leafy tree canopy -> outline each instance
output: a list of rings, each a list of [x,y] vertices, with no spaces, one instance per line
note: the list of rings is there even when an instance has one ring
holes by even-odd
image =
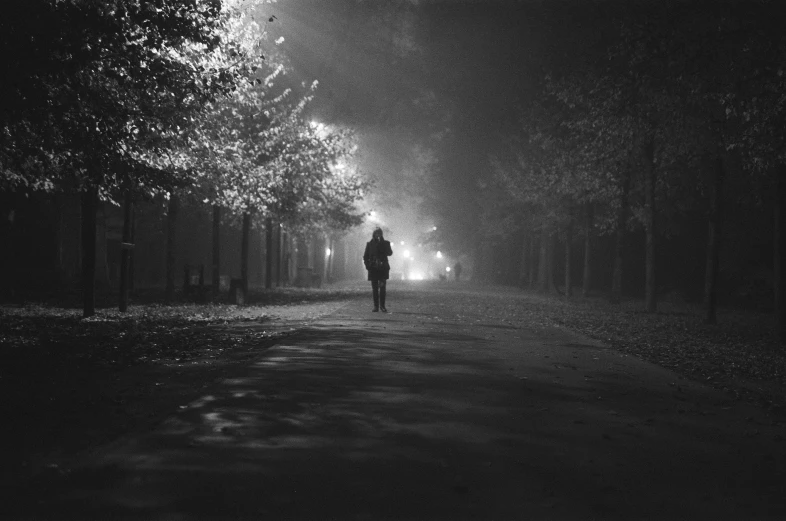
[[[131,182],[141,187],[154,187],[173,183],[157,168],[139,158],[142,153],[161,150],[161,135],[186,128],[205,104],[231,92],[243,78],[250,74],[253,60],[244,59],[257,50],[231,40],[230,28],[242,13],[241,9],[212,0],[32,0],[4,9],[0,30],[0,59],[6,80],[0,86],[0,178],[6,187],[40,189],[97,187],[108,198],[116,189]]]

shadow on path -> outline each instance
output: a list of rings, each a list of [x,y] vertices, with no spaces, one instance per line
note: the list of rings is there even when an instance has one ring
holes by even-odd
[[[540,337],[507,327],[509,337],[488,341],[486,326],[432,330],[398,314],[368,316],[357,302],[295,335],[176,413],[150,433],[120,441],[94,454],[44,495],[36,506],[25,505],[20,519],[182,520],[235,519],[452,519],[740,519],[742,514],[784,516],[783,455],[737,446],[719,426],[700,415],[682,414],[673,422],[674,393],[657,374],[652,385],[625,364],[571,338],[550,338],[553,348],[544,356]]]

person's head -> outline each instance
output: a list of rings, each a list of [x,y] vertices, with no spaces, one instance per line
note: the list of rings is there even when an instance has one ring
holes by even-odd
[[[378,227],[379,228],[374,229],[372,236],[372,240],[382,240],[384,239],[382,229]]]

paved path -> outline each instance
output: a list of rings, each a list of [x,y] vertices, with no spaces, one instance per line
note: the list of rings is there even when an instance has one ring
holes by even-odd
[[[563,331],[499,323],[484,317],[456,313],[449,294],[425,293],[396,300],[393,289],[389,314],[370,314],[368,302],[352,302],[266,352],[258,361],[186,406],[152,432],[127,438],[97,451],[72,472],[63,489],[43,503],[29,519],[248,520],[531,519],[786,519],[784,445],[776,440],[783,428],[771,424],[760,409],[729,403],[722,394],[678,378],[675,374]]]

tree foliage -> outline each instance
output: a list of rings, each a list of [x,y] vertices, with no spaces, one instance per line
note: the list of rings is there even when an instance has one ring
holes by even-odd
[[[165,186],[173,180],[139,157],[146,153],[160,151],[164,134],[187,127],[206,103],[232,91],[247,72],[245,59],[228,62],[219,58],[225,52],[238,55],[248,51],[222,38],[235,13],[213,1],[181,1],[167,2],[120,0],[107,2],[95,0],[38,0],[16,3],[4,11],[2,41],[4,73],[14,81],[2,83],[0,154],[4,183],[9,188],[29,187],[42,189],[96,187],[107,197],[126,183],[150,187]]]
[[[622,7],[608,27],[603,52],[572,67],[555,67],[530,94],[518,101],[519,123],[515,131],[501,137],[496,151],[489,156],[487,171],[479,170],[474,183],[478,227],[464,227],[480,240],[521,241],[521,231],[570,230],[580,207],[593,206],[592,233],[621,235],[634,230],[646,230],[646,255],[651,258],[652,248],[697,227],[692,221],[708,219],[708,237],[718,233],[724,206],[735,211],[773,211],[777,173],[784,168],[784,109],[786,38],[779,26],[776,5],[769,1],[631,3]],[[657,290],[668,291],[676,282],[660,275]],[[745,233],[731,222],[729,233]],[[719,236],[708,240],[716,253]],[[760,258],[758,262],[769,269],[770,262]],[[648,259],[647,278],[652,278]]]
[[[248,211],[272,212],[284,219],[314,201],[348,213],[363,184],[356,175],[341,182],[331,178],[331,166],[348,152],[342,136],[318,136],[305,122],[304,107],[313,94],[315,84],[297,96],[284,83],[285,71],[280,54],[256,19],[255,2],[124,0],[36,0],[16,4],[4,11],[1,40],[3,71],[14,80],[0,84],[0,187],[9,190],[97,190],[103,199],[116,201],[120,193],[128,190],[147,195],[184,190],[208,202],[221,205],[240,213]],[[341,216],[342,226],[353,219]]]

